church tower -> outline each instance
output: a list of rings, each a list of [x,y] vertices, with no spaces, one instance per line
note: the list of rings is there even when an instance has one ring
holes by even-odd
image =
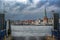
[[[47,15],[46,8],[45,6],[44,13],[43,23],[46,24],[48,23],[48,20]]]

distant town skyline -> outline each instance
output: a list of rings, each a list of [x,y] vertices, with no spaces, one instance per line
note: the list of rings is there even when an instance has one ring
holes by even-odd
[[[45,11],[44,10],[46,6],[47,16],[48,18],[52,18],[53,14],[52,15],[52,10],[53,10],[57,13],[60,13],[60,0],[0,0],[0,12],[3,13],[4,12],[6,16],[5,17],[6,19],[17,20],[22,20],[35,19],[42,18],[40,19],[44,18],[44,15]],[[59,15],[60,15],[60,14],[59,14]]]

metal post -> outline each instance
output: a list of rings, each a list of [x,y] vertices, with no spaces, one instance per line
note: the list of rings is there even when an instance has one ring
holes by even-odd
[[[59,40],[59,34],[60,36],[59,32],[60,34],[59,29],[59,14],[58,13],[54,13],[54,28],[53,35],[57,38],[55,39]]]

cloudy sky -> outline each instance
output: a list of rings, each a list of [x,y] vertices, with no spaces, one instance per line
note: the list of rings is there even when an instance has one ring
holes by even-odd
[[[0,11],[1,13],[5,13],[6,16],[5,17],[6,19],[10,19],[19,20],[17,19],[24,20],[32,19],[43,18],[44,16],[45,10],[44,10],[46,6],[46,9],[48,18],[51,18],[53,13],[51,11],[53,10],[58,13],[60,13],[60,0],[0,0]]]

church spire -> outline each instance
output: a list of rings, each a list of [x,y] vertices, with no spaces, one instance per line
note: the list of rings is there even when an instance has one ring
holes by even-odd
[[[47,17],[46,6],[44,10],[45,11],[44,15],[46,16],[44,17]]]
[[[44,9],[44,16],[43,23],[46,24],[48,23],[48,18],[47,17],[46,6]]]

